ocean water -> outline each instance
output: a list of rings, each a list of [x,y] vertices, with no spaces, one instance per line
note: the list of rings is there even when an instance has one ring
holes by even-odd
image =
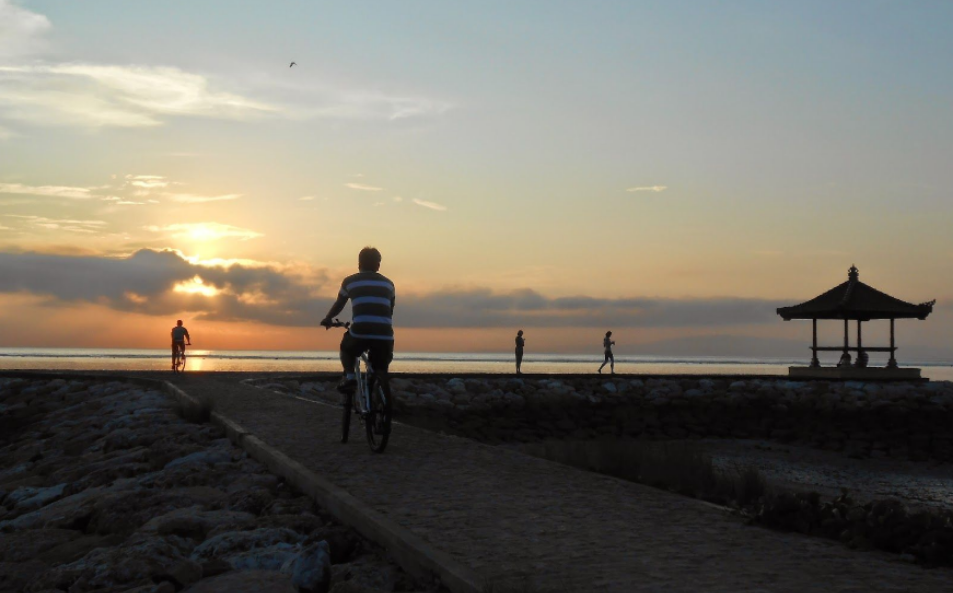
[[[165,349],[16,348],[0,348],[0,370],[28,369],[83,370],[164,370],[170,367],[170,351]],[[188,351],[187,370],[200,371],[287,372],[291,373],[335,371],[341,370],[336,351],[247,351],[194,349]],[[788,366],[806,364],[807,360],[772,358],[715,357],[676,357],[616,355],[616,372],[625,374],[786,375]],[[397,352],[392,368],[394,372],[437,373],[511,373],[515,370],[513,353],[435,353]],[[600,352],[595,355],[577,354],[529,354],[524,357],[522,369],[524,373],[594,373],[603,360]],[[953,366],[949,363],[912,363],[908,365],[923,367],[923,375],[934,380],[953,380]]]

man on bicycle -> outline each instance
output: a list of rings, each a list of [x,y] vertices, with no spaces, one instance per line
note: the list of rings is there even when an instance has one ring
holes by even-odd
[[[393,282],[378,272],[382,257],[376,248],[366,247],[359,252],[359,272],[344,278],[338,296],[321,325],[329,328],[334,317],[344,309],[349,298],[352,302],[352,321],[349,330],[345,333],[340,346],[340,356],[345,376],[338,386],[339,390],[345,393],[354,392],[356,385],[354,368],[357,357],[367,350],[369,363],[376,373],[385,374],[393,358],[394,338],[392,319],[395,302],[395,288]]]
[[[171,330],[172,344],[172,365],[173,371],[176,367],[176,356],[178,352],[184,352],[185,346],[187,344],[191,346],[189,332],[183,325],[182,320],[177,320],[176,326]]]

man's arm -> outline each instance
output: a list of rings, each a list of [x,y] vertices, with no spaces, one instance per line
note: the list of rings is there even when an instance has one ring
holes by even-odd
[[[188,343],[188,345],[191,345],[190,341],[190,337],[189,333],[187,329],[185,329],[185,337]]]
[[[325,317],[321,322],[321,325],[326,326],[330,325],[333,318],[342,312],[345,307],[349,297],[342,284],[338,297]]]

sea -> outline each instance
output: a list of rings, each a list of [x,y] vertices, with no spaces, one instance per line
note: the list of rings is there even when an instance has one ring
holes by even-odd
[[[0,348],[0,370],[31,369],[98,371],[125,371],[164,370],[170,367],[170,352],[166,349],[25,348]],[[187,371],[278,372],[299,373],[340,371],[337,351],[288,351],[212,350],[193,349],[188,351]],[[786,375],[790,365],[806,365],[806,360],[778,358],[645,356],[617,354],[615,372],[629,374],[664,375]],[[509,374],[515,370],[513,353],[447,353],[397,352],[391,368],[393,372],[462,374],[467,373],[486,373]],[[602,361],[601,354],[541,354],[525,355],[522,366],[523,373],[560,374],[594,374]],[[953,362],[904,362],[905,366],[920,366],[923,370],[923,376],[935,380],[953,381]]]

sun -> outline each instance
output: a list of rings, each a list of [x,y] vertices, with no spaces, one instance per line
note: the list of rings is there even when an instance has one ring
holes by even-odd
[[[174,292],[189,294],[199,294],[206,297],[215,297],[220,291],[212,285],[205,284],[201,277],[197,275],[188,281],[178,283],[173,288]]]

